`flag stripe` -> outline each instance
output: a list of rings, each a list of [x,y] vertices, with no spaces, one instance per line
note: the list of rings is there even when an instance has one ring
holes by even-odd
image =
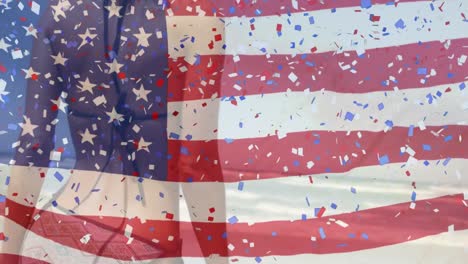
[[[228,140],[265,137],[277,134],[280,139],[290,133],[309,131],[383,131],[393,126],[407,127],[414,126],[436,126],[461,124],[466,124],[466,119],[460,113],[468,108],[465,91],[453,85],[444,85],[423,89],[410,89],[403,91],[377,92],[358,95],[337,93],[325,91],[321,92],[291,92],[248,96],[241,100],[228,100],[224,99],[202,100],[174,103],[168,104],[168,139],[187,140],[211,140],[215,139]],[[411,116],[404,114],[411,112]],[[403,114],[403,118],[396,118]]]
[[[333,221],[328,217],[294,221],[277,221],[257,223],[252,225],[242,222],[228,225],[228,242],[236,247],[229,254],[233,256],[260,256],[268,252],[273,255],[291,255],[308,253],[321,254],[348,252],[390,245],[441,233],[447,231],[449,225],[454,225],[456,230],[468,229],[468,207],[462,202],[464,194],[460,194],[425,200],[417,200],[415,209],[410,209],[410,203],[403,203],[345,214],[333,216]],[[123,244],[129,239],[124,236],[125,227],[129,225],[133,227],[132,235],[135,239],[127,246],[135,251],[135,255],[142,259],[152,258],[149,249],[147,255],[140,244],[145,242],[151,244],[151,240],[159,235],[163,237],[170,235],[170,230],[174,230],[174,225],[180,225],[181,233],[184,243],[195,244],[186,233],[191,232],[192,224],[198,230],[199,235],[207,237],[204,248],[210,247],[213,253],[224,252],[223,243],[224,224],[214,223],[155,221],[149,220],[143,223],[138,219],[127,219],[111,217],[105,217],[105,226],[99,226],[103,222],[102,217],[61,215],[42,211],[41,216],[32,227],[31,231],[62,244],[95,254],[103,241],[111,234],[115,234],[115,242]],[[10,202],[9,209],[16,212],[12,217],[14,221],[24,226],[20,219],[16,219],[25,210],[25,206]],[[75,241],[91,231],[95,231],[92,234],[93,239],[85,245],[77,245]],[[104,250],[101,255],[121,259],[128,259],[129,256],[120,255],[116,256],[112,250]],[[183,256],[202,256],[195,247],[188,247]],[[255,246],[245,250],[249,246],[242,242],[248,233],[248,241],[255,243]],[[74,233],[64,232],[70,226],[74,226]],[[147,232],[152,226],[157,228],[152,232]],[[176,257],[179,255],[165,254],[169,257]],[[163,245],[164,241],[160,241],[159,245]]]
[[[444,127],[428,127],[422,131],[418,129],[410,136],[409,128],[395,127],[387,132],[349,132],[341,131],[335,132],[319,131],[291,133],[280,141],[276,135],[263,138],[252,138],[236,140],[227,142],[219,140],[207,141],[169,141],[169,153],[176,153],[183,152],[178,160],[169,160],[169,168],[176,168],[177,164],[182,164],[186,170],[177,169],[170,170],[168,180],[185,182],[190,181],[202,182],[213,181],[235,182],[242,180],[265,179],[298,175],[310,175],[320,173],[328,173],[345,172],[358,167],[391,163],[406,162],[412,156],[419,160],[432,160],[456,158],[468,158],[468,142],[461,140],[462,135],[468,135],[468,126],[448,126]],[[433,134],[440,130],[440,134]]]
[[[403,263],[415,263],[419,261],[430,264],[449,263],[458,264],[462,264],[466,256],[466,248],[465,243],[468,239],[468,230],[444,233],[398,244],[368,250],[364,250],[346,253],[332,254],[304,254],[292,256],[281,256],[269,255],[261,257],[262,263],[310,263],[314,262],[343,263],[380,263],[384,264]],[[47,250],[49,258],[54,260],[55,263],[62,263],[79,261],[80,263],[115,264],[116,260],[108,258],[100,257],[96,260],[94,256],[85,254],[72,248],[61,245],[31,233],[28,237],[27,249],[22,252],[22,255],[37,258],[34,251],[28,249],[37,246]],[[178,259],[166,258],[168,259],[155,259],[138,262],[144,264],[148,263],[155,264],[181,263],[200,264],[204,264],[208,261],[224,263],[251,264],[256,260],[251,257],[232,257],[228,258],[220,257],[206,258],[184,257],[182,262]],[[63,254],[59,249],[66,249],[67,254]],[[123,264],[129,264],[132,262],[120,262]]]
[[[329,12],[333,13],[332,9],[348,7],[352,7],[358,10],[366,9],[372,5],[396,5],[407,2],[416,2],[423,1],[428,2],[425,0],[401,0],[396,2],[389,0],[373,0],[371,5],[362,4],[358,1],[354,0],[328,1],[319,1],[315,0],[307,1],[259,1],[252,3],[245,1],[227,1],[219,2],[205,1],[179,0],[176,5],[170,7],[166,15],[183,16],[199,15],[206,16],[214,16],[221,17],[242,16],[253,17],[261,15],[275,15],[298,12],[322,10],[330,9]]]
[[[14,254],[2,254],[4,253],[0,254],[0,263],[12,263],[31,264],[47,264],[51,262],[49,262],[43,261],[36,258],[23,256],[18,255]]]
[[[234,55],[297,54],[308,53],[313,49],[319,53],[334,51],[361,50],[397,46],[413,43],[452,39],[468,38],[468,33],[459,29],[465,27],[466,23],[460,13],[465,7],[461,7],[458,1],[445,2],[443,12],[431,10],[429,2],[415,2],[398,4],[398,7],[381,5],[377,5],[368,12],[356,12],[356,8],[343,8],[334,14],[327,10],[316,11],[308,13],[295,13],[290,16],[267,16],[255,17],[255,22],[251,23],[252,17],[235,17],[222,19],[214,17],[180,16],[167,17],[169,49],[169,54],[171,58],[185,57],[189,60],[198,55],[215,55],[223,54]],[[424,19],[413,23],[415,16],[414,9],[424,13]],[[318,37],[296,37],[301,32],[308,32]],[[370,18],[371,14],[380,15],[379,23],[372,22]],[[278,36],[277,25],[282,24],[281,36]],[[429,32],[424,21],[432,21]],[[252,24],[259,30],[254,30],[250,36]],[[310,16],[314,17],[314,24],[310,20]],[[358,34],[352,34],[357,30]]]
[[[171,73],[168,77],[169,86],[168,101],[183,101],[221,97],[242,96],[283,92],[288,90],[295,91],[311,90],[315,91],[323,89],[343,93],[353,93],[358,94],[379,91],[392,91],[396,87],[401,90],[418,87],[423,88],[450,83],[463,82],[468,68],[468,63],[459,62],[460,58],[467,52],[463,46],[468,46],[468,38],[452,40],[449,46],[439,41],[433,41],[425,43],[414,43],[406,45],[366,50],[365,54],[360,56],[354,52],[346,52],[342,53],[328,52],[318,54],[280,55],[274,54],[270,56],[260,55],[240,55],[236,57],[229,55],[211,55],[199,56],[195,62],[187,62],[184,57],[169,61],[169,66]],[[292,73],[298,79],[293,82],[288,76]],[[221,81],[221,68],[224,76]],[[435,73],[432,77],[431,70]]]
[[[467,159],[453,159],[445,166],[442,161],[429,161],[431,165],[427,166],[422,161],[406,164],[397,163],[381,166],[358,167],[346,173],[326,173],[303,177],[298,176],[236,183],[205,182],[201,183],[180,183],[146,180],[140,183],[133,176],[123,177],[119,175],[104,174],[100,178],[98,173],[74,170],[72,176],[65,170],[50,170],[45,182],[36,208],[59,214],[71,214],[119,217],[159,220],[167,220],[167,213],[172,214],[174,220],[204,222],[226,222],[234,215],[245,222],[285,221],[301,219],[303,213],[309,218],[317,216],[314,209],[325,207],[324,216],[331,216],[355,211],[357,206],[362,210],[410,201],[414,193],[417,199],[429,199],[463,191],[460,186],[466,185],[467,179],[462,177]],[[9,198],[22,205],[29,206],[29,194],[40,188],[43,181],[38,175],[37,169],[21,167],[12,174],[16,177],[10,180]],[[53,176],[58,171],[64,178],[64,183],[58,183]],[[22,178],[28,176],[29,186],[20,185]],[[179,199],[179,185],[182,189],[184,199]],[[196,208],[193,215],[187,208]],[[433,183],[443,181],[436,188]],[[81,201],[77,205],[76,197]],[[143,199],[137,200],[138,194]],[[74,187],[80,185],[79,191]]]

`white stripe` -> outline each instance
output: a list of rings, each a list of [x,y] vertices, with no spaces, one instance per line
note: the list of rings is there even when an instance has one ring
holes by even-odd
[[[466,124],[468,105],[468,90],[460,90],[456,83],[426,88],[412,89],[384,92],[376,92],[360,94],[339,93],[327,91],[309,92],[288,92],[259,95],[248,95],[245,100],[237,100],[237,106],[222,98],[169,103],[168,109],[169,113],[177,111],[181,114],[176,116],[170,115],[168,122],[168,131],[179,134],[181,140],[185,140],[187,135],[191,135],[193,140],[228,139],[235,139],[264,137],[268,135],[275,135],[278,130],[278,136],[282,137],[288,133],[314,130],[325,131],[348,131],[352,130],[383,131],[387,128],[385,122],[390,119],[395,126],[409,127],[411,125],[418,127],[418,122],[424,121],[425,126],[439,126],[453,124]],[[354,119],[350,121],[345,119],[347,111],[354,114]],[[430,93],[436,98],[430,105],[426,97]],[[385,108],[379,112],[378,103],[383,103]],[[366,109],[354,103],[369,104]],[[452,92],[443,93],[448,87],[452,87]],[[440,98],[435,95],[439,91],[443,94]],[[206,106],[201,105],[206,102]]]
[[[452,39],[468,37],[468,31],[460,29],[467,27],[459,13],[468,13],[468,5],[463,5],[463,1],[434,1],[435,10],[431,11],[430,5],[431,1],[424,2],[401,3],[396,6],[392,5],[375,5],[371,8],[356,12],[359,7],[339,8],[334,14],[329,10],[323,10],[299,13],[256,17],[254,22],[255,30],[251,31],[250,24],[251,17],[234,17],[224,18],[188,16],[179,16],[167,17],[169,52],[172,57],[178,57],[213,54],[266,54],[260,50],[265,47],[267,54],[291,54],[310,53],[311,48],[316,47],[318,52],[353,50],[361,50],[402,45],[412,43]],[[223,35],[223,41],[215,42],[214,48],[210,49],[208,45],[218,33]],[[276,24],[283,24],[282,37],[277,37]],[[371,22],[369,18],[371,14],[381,17],[379,22]],[[405,26],[402,30],[394,25],[401,19]],[[184,44],[186,48],[180,48],[180,41],[188,37]],[[309,19],[310,15],[314,17],[315,24],[310,24]],[[295,29],[296,25],[301,25],[301,32]],[[443,13],[437,8],[443,4]],[[194,42],[189,41],[192,36],[196,38]],[[291,42],[295,42],[295,47],[291,48]],[[227,45],[226,51],[221,47]],[[451,21],[449,25],[445,25],[447,21]],[[357,34],[353,34],[355,30],[359,30]],[[253,32],[253,36],[249,36],[249,32]],[[390,33],[386,37],[383,33]],[[317,33],[317,37],[312,36]]]
[[[185,199],[179,199],[179,184],[149,180],[143,182],[142,187],[146,203],[139,202],[134,198],[141,193],[136,177],[127,177],[123,184],[121,175],[104,174],[99,184],[92,187],[98,176],[96,172],[75,171],[71,179],[67,171],[61,170],[67,184],[66,191],[55,200],[66,209],[63,211],[53,207],[45,207],[50,211],[61,214],[66,214],[68,209],[76,207],[74,197],[79,196],[82,204],[74,210],[77,214],[86,215],[110,216],[159,220],[165,219],[164,210],[175,214],[175,218],[184,221],[208,222],[208,216],[214,216],[214,222],[220,222],[235,216],[242,222],[254,223],[279,220],[299,220],[304,213],[309,219],[314,217],[314,208],[326,207],[325,217],[343,213],[354,212],[357,206],[362,210],[401,203],[410,202],[413,190],[417,195],[417,200],[427,199],[452,194],[468,192],[468,177],[460,177],[468,172],[468,163],[466,159],[452,159],[445,167],[442,162],[430,161],[430,166],[425,166],[422,161],[406,166],[398,163],[381,166],[360,167],[346,173],[327,173],[314,175],[312,185],[307,176],[269,179],[244,182],[243,190],[239,190],[239,183],[180,183]],[[34,187],[39,185],[38,181],[34,182],[37,168],[30,168],[15,166],[11,172],[12,177],[9,188],[10,198],[19,203],[26,204],[22,198],[33,192]],[[58,170],[50,169],[38,208],[44,208],[51,200],[51,196],[62,187],[52,175]],[[80,189],[77,193],[69,187],[74,183],[81,183]],[[84,198],[92,188],[99,188],[100,192],[94,192],[88,199]],[[20,192],[16,198],[11,196],[12,192]],[[27,182],[26,186],[20,184],[21,178]],[[331,203],[338,205],[335,210],[330,207]],[[208,212],[213,206],[217,210],[213,213]],[[411,172],[410,178],[404,174],[407,170]],[[164,192],[165,197],[160,199],[159,192]],[[125,198],[130,206],[123,207]],[[417,190],[413,189],[412,182],[416,182]],[[6,165],[1,171],[8,173]],[[125,197],[125,184],[129,190]],[[98,211],[99,205],[103,205],[102,211]],[[352,186],[357,192],[351,192]],[[190,215],[197,215],[190,220]],[[126,215],[122,213],[124,208]]]
[[[460,264],[465,263],[468,256],[468,247],[466,243],[468,240],[468,230],[444,233],[390,246],[339,254],[304,254],[292,256],[268,256],[262,257],[262,263],[289,264],[292,263],[302,264],[311,263],[330,263],[371,264],[375,263],[388,264],[398,263],[407,264],[417,263],[434,264],[445,263]],[[129,262],[130,261],[119,261],[109,258],[101,257],[96,260],[94,256],[72,248],[64,246],[39,236],[33,233],[29,233],[25,243],[24,249],[21,251],[21,255],[48,261],[52,263],[85,263],[108,264],[123,263],[144,264],[148,263],[157,264],[181,264],[180,259],[165,259]],[[246,257],[230,257],[227,259],[223,257],[199,258],[191,257],[187,257],[182,259],[184,264],[214,264],[235,263],[244,264],[257,263],[254,258]],[[16,253],[8,248],[3,247],[1,252],[4,253]]]

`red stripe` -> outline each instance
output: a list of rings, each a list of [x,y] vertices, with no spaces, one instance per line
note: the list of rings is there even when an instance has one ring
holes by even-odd
[[[0,254],[0,263],[5,264],[14,264],[18,263],[19,264],[49,264],[49,262],[44,261],[28,257],[18,255],[8,254]]]
[[[466,52],[463,46],[468,46],[468,38],[453,40],[448,50],[444,48],[444,44],[438,41],[367,50],[361,59],[354,52],[348,52],[352,55],[348,56],[343,53],[337,54],[330,52],[292,56],[288,55],[272,55],[268,58],[263,55],[241,55],[239,62],[234,62],[231,55],[206,55],[199,58],[200,63],[192,66],[182,58],[168,62],[172,73],[169,77],[169,101],[193,100],[210,98],[215,94],[219,97],[264,94],[284,92],[289,89],[293,91],[303,91],[307,89],[314,91],[323,89],[343,93],[363,93],[379,91],[393,91],[395,86],[400,89],[417,88],[422,88],[451,83],[463,82],[468,70],[468,63],[458,66],[457,59]],[[425,83],[420,82],[426,75],[418,75],[418,68],[426,68],[429,75],[431,69],[435,69],[438,74],[427,79]],[[352,65],[353,61],[358,62],[354,67],[356,74],[349,70],[343,71],[339,64]],[[288,77],[291,72],[297,75],[298,79],[297,83],[292,83]],[[392,75],[398,83],[390,82],[387,86],[383,85]],[[236,84],[243,88],[240,91],[232,87]],[[185,72],[180,71],[181,65],[189,69]],[[237,77],[227,77],[232,73],[239,73]],[[404,58],[400,62],[396,57],[400,55]],[[251,74],[253,78],[246,78],[246,74]],[[388,67],[389,63],[394,63],[393,67]],[[208,80],[214,80],[213,84],[209,84]],[[280,77],[273,77],[274,74],[280,74]],[[260,79],[264,76],[265,80]]]
[[[431,199],[418,201],[414,210],[409,208],[410,202],[326,217],[292,221],[275,221],[258,223],[251,225],[241,222],[227,225],[228,241],[236,247],[229,255],[236,256],[290,255],[311,253],[317,254],[349,252],[396,244],[448,231],[448,225],[454,225],[456,231],[468,229],[468,208],[462,203],[463,195],[458,194]],[[144,242],[156,237],[164,237],[179,224],[181,225],[181,237],[184,243],[183,255],[196,257],[218,254],[226,257],[226,242],[223,236],[225,225],[221,223],[193,223],[199,236],[206,239],[202,241],[202,248],[209,248],[209,252],[201,253],[194,237],[191,233],[192,223],[169,221],[147,221],[143,223],[138,219],[131,220],[113,217],[107,217],[60,215],[42,211],[41,216],[30,229],[37,234],[67,246],[96,254],[110,234],[117,235],[106,247],[114,250],[104,250],[100,255],[121,259],[130,259],[132,255],[136,259],[146,259],[153,258],[159,254],[150,254],[151,250],[144,247]],[[25,207],[10,201],[9,208],[15,214],[8,216],[17,222]],[[133,236],[138,237],[129,245],[124,245],[127,239],[122,235],[126,223],[133,226]],[[92,233],[92,240],[85,246],[78,241],[86,233]],[[343,221],[349,225],[346,229],[334,223],[327,224],[330,218]],[[254,248],[243,242],[244,238],[254,243]],[[179,256],[176,254],[167,254],[167,257]],[[326,237],[321,237],[320,227]],[[311,241],[312,236],[317,238],[316,242]],[[150,227],[155,229],[152,233]],[[438,214],[433,210],[438,209]]]
[[[172,155],[179,156],[179,164],[175,159],[169,160],[170,176],[170,181],[193,181],[198,182],[215,181],[234,182],[242,180],[252,180],[324,173],[335,173],[346,172],[358,167],[378,165],[386,160],[382,156],[387,156],[390,163],[407,162],[409,154],[402,154],[400,148],[407,145],[416,151],[415,158],[419,160],[437,160],[448,158],[468,158],[468,140],[458,141],[459,136],[468,134],[468,126],[456,126],[428,127],[422,131],[417,127],[413,129],[413,135],[409,137],[409,128],[401,127],[395,127],[387,132],[376,132],[362,131],[359,139],[357,131],[349,134],[345,131],[332,132],[326,131],[315,131],[291,133],[283,139],[273,136],[258,138],[240,139],[230,143],[223,140],[201,141],[169,141],[169,150]],[[299,156],[292,153],[293,148],[303,148],[303,156]],[[346,154],[349,158],[349,162],[340,163],[339,156],[343,158]],[[307,166],[308,161],[312,161],[314,165],[310,170]],[[443,129],[438,138],[431,131],[436,132]],[[423,145],[429,145],[431,150],[424,150]],[[289,167],[287,172],[283,171],[284,166]],[[365,156],[361,150],[367,151]],[[251,151],[248,146],[254,146]],[[358,154],[353,158],[352,153]],[[271,151],[271,157],[267,156]],[[432,165],[436,162],[431,161]]]
[[[183,16],[198,15],[196,12],[196,7],[198,6],[205,12],[205,16],[230,17],[235,16],[245,16],[252,17],[285,14],[288,13],[312,11],[331,9],[335,8],[354,7],[358,10],[361,10],[360,4],[360,0],[321,1],[317,0],[298,0],[298,10],[294,9],[291,0],[271,0],[267,1],[261,0],[253,4],[252,1],[240,0],[238,4],[236,0],[212,1],[177,0],[176,4],[170,5],[173,14],[177,16]],[[378,5],[394,2],[391,0],[372,0],[373,5]],[[426,1],[424,0],[400,0],[398,4],[408,2],[413,2]],[[230,7],[235,7],[235,12],[230,12]],[[188,8],[192,8],[192,12],[188,12]]]

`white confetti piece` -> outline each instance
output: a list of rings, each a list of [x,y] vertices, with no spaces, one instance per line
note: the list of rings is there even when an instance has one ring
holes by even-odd
[[[40,11],[40,5],[34,1],[32,1],[31,6],[31,11],[37,15],[39,15]]]
[[[84,235],[80,240],[80,241],[82,244],[86,244],[90,241],[91,237],[91,234],[87,233],[89,234]]]

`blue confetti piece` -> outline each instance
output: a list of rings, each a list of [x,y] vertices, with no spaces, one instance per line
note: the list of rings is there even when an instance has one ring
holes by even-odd
[[[459,86],[460,91],[461,90],[464,90],[466,88],[466,84],[465,83],[461,83]]]
[[[57,170],[54,175],[56,179],[60,182],[62,182],[62,181],[64,178]]]
[[[180,136],[178,134],[171,132],[169,136],[170,138],[175,139],[179,139]]]
[[[321,209],[322,208],[314,208],[314,216],[316,216],[317,217]]]
[[[385,120],[385,123],[388,127],[392,128],[393,126],[393,122],[391,120],[387,120],[386,122]]]
[[[74,199],[77,204],[80,204],[80,200],[79,197],[75,197]]]
[[[2,195],[0,195],[0,203],[2,203],[6,202],[6,196]]]
[[[187,156],[188,154],[189,156],[189,153],[188,148],[187,148],[183,146],[182,146],[180,150],[180,153]]]
[[[7,176],[5,180],[5,185],[8,186],[10,182],[10,176]]]
[[[423,150],[426,151],[431,151],[432,149],[430,145],[424,144],[423,145]]]
[[[226,138],[225,137],[225,142],[229,144],[233,143],[234,141],[234,139]]]
[[[447,142],[453,139],[454,138],[450,135],[449,135],[445,137],[444,140],[446,142]]]
[[[372,7],[372,1],[370,0],[361,0],[361,7],[367,9],[371,7]]]
[[[403,20],[401,19],[400,19],[395,23],[395,27],[397,28],[404,29],[406,26]]]
[[[418,68],[417,73],[419,75],[426,75],[427,73],[427,68]]]
[[[272,234],[272,236],[277,236],[277,232],[273,231]]]
[[[413,202],[416,201],[416,192],[413,191],[411,197],[411,199]]]
[[[345,120],[353,121],[355,115],[353,113],[349,112],[348,111],[345,115]]]
[[[59,206],[58,205],[58,203],[54,200],[53,202],[52,200],[52,205],[55,207]]]
[[[384,105],[385,104],[381,103],[378,105],[378,108],[381,112],[384,108]]]
[[[337,207],[338,206],[334,203],[332,203],[331,206],[331,208],[336,209]]]
[[[368,240],[369,237],[368,236],[366,233],[362,233],[361,236],[363,238],[366,240]]]
[[[232,217],[228,219],[228,221],[230,224],[234,224],[238,222],[238,218],[236,216],[232,216]]]
[[[307,219],[307,215],[306,214],[302,214],[301,216],[301,220],[304,221],[308,220]]]
[[[429,161],[426,160],[426,162],[425,160],[423,164],[426,166],[429,166],[430,165]]]
[[[302,29],[301,25],[296,25],[295,28],[296,31],[301,31]]]
[[[244,186],[244,182],[239,182],[238,185],[238,190],[241,191],[242,191]]]
[[[451,159],[449,156],[448,158],[447,158],[443,161],[443,165],[446,166],[447,166]]]
[[[260,257],[256,257],[255,260],[257,263],[261,263],[262,261],[262,259]]]
[[[8,129],[11,130],[16,131],[18,127],[16,124],[8,124]]]
[[[383,155],[385,156],[381,156],[379,160],[380,165],[384,165],[389,163],[389,159],[387,155]]]
[[[353,187],[351,187],[351,192],[354,194],[356,194],[356,189]]]
[[[310,16],[309,19],[309,23],[311,24],[315,24],[315,21],[313,16]]]
[[[408,132],[408,136],[411,137],[414,135],[414,125],[410,125],[409,128]]]
[[[321,227],[320,226],[319,231],[321,239],[325,239],[326,237],[326,235],[323,228]]]

